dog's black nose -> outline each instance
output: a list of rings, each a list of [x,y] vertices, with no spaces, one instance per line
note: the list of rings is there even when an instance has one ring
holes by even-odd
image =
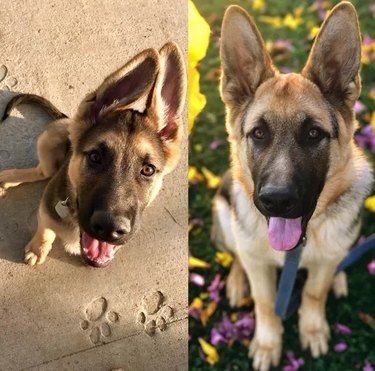
[[[290,216],[289,214],[293,213],[298,205],[298,197],[295,188],[290,186],[275,186],[271,185],[262,187],[259,193],[259,199],[264,209],[273,216],[286,217]]]
[[[101,239],[110,242],[115,242],[119,240],[131,231],[131,222],[129,218],[123,217],[115,217],[104,211],[95,211],[92,216],[90,220],[92,229],[97,236]]]

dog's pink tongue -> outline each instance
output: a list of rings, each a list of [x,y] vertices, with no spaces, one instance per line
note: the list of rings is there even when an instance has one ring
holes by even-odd
[[[299,241],[301,237],[302,231],[302,218],[292,219],[287,219],[276,217],[272,217],[269,219],[268,232],[269,241],[273,249],[280,251],[284,251],[289,250],[295,247]]]
[[[114,251],[115,245],[110,244],[93,238],[87,234],[83,232],[82,238],[84,251],[86,255],[89,259],[100,263],[104,263],[108,261],[113,259],[114,255]]]

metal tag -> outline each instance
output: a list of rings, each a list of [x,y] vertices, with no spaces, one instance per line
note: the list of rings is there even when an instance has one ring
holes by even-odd
[[[55,205],[55,209],[56,213],[61,217],[59,218],[65,219],[70,213],[69,209],[67,205],[68,198],[64,201],[60,201]]]

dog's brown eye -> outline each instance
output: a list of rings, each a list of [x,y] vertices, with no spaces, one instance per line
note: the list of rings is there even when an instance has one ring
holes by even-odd
[[[102,157],[99,151],[93,151],[89,153],[88,154],[88,158],[91,163],[96,164],[100,164],[102,161]]]
[[[321,135],[321,134],[320,130],[316,129],[310,129],[308,133],[309,140],[310,139],[318,139]]]
[[[258,128],[255,128],[251,133],[253,138],[259,140],[264,139],[265,135],[265,133],[262,129]]]
[[[153,175],[154,175],[155,171],[156,170],[154,166],[149,164],[149,165],[142,166],[144,167],[141,169],[141,173],[143,176],[150,177]]]

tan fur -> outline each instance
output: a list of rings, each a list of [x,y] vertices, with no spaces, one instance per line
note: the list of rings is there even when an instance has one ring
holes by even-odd
[[[17,186],[26,182],[32,182],[52,178],[65,162],[70,144],[72,152],[67,169],[68,186],[71,194],[76,200],[77,189],[82,181],[83,153],[91,150],[103,141],[110,144],[114,150],[121,150],[124,143],[120,133],[104,130],[82,148],[79,142],[96,122],[92,122],[92,111],[96,119],[114,112],[130,110],[148,114],[137,120],[143,120],[144,125],[158,134],[173,120],[176,125],[176,133],[171,137],[163,138],[163,149],[166,154],[166,164],[161,163],[161,159],[150,140],[141,135],[135,136],[131,144],[134,148],[133,154],[139,153],[143,156],[148,154],[154,159],[156,168],[165,166],[163,172],[156,174],[147,195],[149,205],[161,189],[163,176],[175,168],[179,160],[183,129],[182,112],[186,95],[186,75],[181,51],[175,43],[169,41],[161,50],[147,49],[136,56],[129,62],[107,77],[98,89],[86,96],[79,106],[76,115],[71,119],[61,119],[51,122],[38,139],[38,166],[32,169],[17,169],[0,171],[0,196],[3,196],[8,188]],[[62,222],[58,222],[50,214],[43,198],[38,212],[38,228],[33,238],[25,248],[25,262],[30,265],[43,264],[57,236],[68,252],[74,254],[80,254],[80,226],[68,218]],[[14,98],[8,105],[5,118],[17,104],[31,102],[39,104],[55,117],[65,116],[44,98],[28,94]],[[123,84],[121,89],[132,86],[120,100],[110,99],[119,82],[127,82],[134,76],[138,84]],[[170,113],[168,104],[157,94],[164,94],[163,90],[168,84],[172,84],[175,112]],[[107,106],[107,101],[112,102]]]
[[[315,42],[305,67],[301,74],[280,75],[274,67],[255,24],[246,12],[238,6],[230,6],[224,16],[221,41],[222,78],[221,83],[221,96],[226,106],[227,115],[226,126],[230,143],[232,184],[231,191],[233,205],[232,210],[219,192],[214,198],[213,221],[214,225],[212,237],[219,247],[231,250],[239,260],[248,278],[255,307],[257,324],[254,338],[251,343],[249,353],[253,360],[253,369],[265,371],[278,364],[280,360],[283,330],[281,320],[273,313],[276,293],[276,267],[284,265],[285,253],[271,249],[267,234],[267,221],[255,206],[253,199],[254,183],[250,169],[254,165],[249,155],[247,134],[255,127],[260,117],[264,117],[266,121],[283,123],[283,129],[292,131],[291,122],[302,122],[304,113],[332,137],[338,134],[337,138],[330,142],[328,172],[313,215],[307,227],[307,244],[303,252],[300,266],[308,269],[308,278],[303,291],[302,302],[299,312],[299,329],[302,348],[309,348],[314,358],[325,354],[328,349],[329,327],[325,317],[325,305],[329,289],[333,286],[337,296],[347,295],[346,275],[342,274],[334,277],[337,264],[343,259],[359,231],[360,224],[355,225],[348,236],[347,231],[355,215],[359,213],[362,201],[369,191],[372,180],[371,167],[353,141],[354,132],[357,126],[353,111],[353,105],[360,92],[359,62],[360,58],[360,35],[355,8],[346,1],[336,6],[325,21]],[[242,291],[241,275],[236,259],[229,277],[227,294],[232,306],[238,299],[237,291]],[[332,212],[343,196],[348,207],[338,215]],[[331,119],[333,109],[339,131],[335,134]],[[276,159],[281,161],[284,149],[280,147]],[[231,219],[231,230],[226,226]],[[232,287],[237,284],[238,290]]]

